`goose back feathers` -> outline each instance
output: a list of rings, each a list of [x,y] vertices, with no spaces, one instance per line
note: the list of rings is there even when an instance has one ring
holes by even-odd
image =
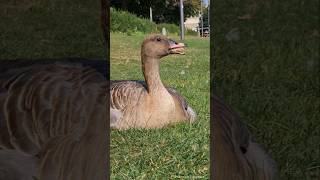
[[[107,166],[105,161],[106,147],[106,132],[108,120],[108,85],[103,76],[98,72],[93,69],[70,65],[61,65],[52,64],[48,65],[35,65],[18,68],[14,68],[1,73],[0,78],[0,156],[4,154],[4,150],[14,150],[18,153],[34,156],[26,160],[37,164],[38,166],[36,178],[49,180],[54,179],[84,179],[106,179],[105,167]],[[33,162],[33,157],[37,158],[37,162]]]

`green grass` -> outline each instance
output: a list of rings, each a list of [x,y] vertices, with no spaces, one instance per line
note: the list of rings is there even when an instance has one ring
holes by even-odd
[[[295,1],[216,1],[213,11],[215,15],[212,20],[214,25],[212,43],[212,53],[215,64],[214,75],[214,82],[217,92],[221,96],[239,112],[249,126],[251,131],[259,143],[265,146],[277,163],[281,180],[319,179],[320,175],[320,111],[319,52],[319,1]],[[239,40],[230,42],[224,36],[234,28],[238,28]],[[251,18],[243,19],[238,18],[249,14]]]
[[[74,0],[67,1],[61,0],[53,1],[37,0],[31,1],[24,1],[17,3],[14,1],[1,2],[0,11],[0,59],[33,58],[50,58],[73,57],[100,58],[105,58],[105,50],[103,44],[103,38],[100,26],[100,5],[99,1],[94,2],[90,2],[83,0],[78,1]]]
[[[154,22],[150,22],[150,20],[142,18],[138,18],[135,14],[130,13],[126,11],[122,11],[111,8],[110,15],[110,31],[113,32],[121,32],[125,33],[129,35],[137,33],[147,33],[156,32],[156,25]]]
[[[157,23],[157,27],[160,33],[161,31],[162,33],[162,28],[165,28],[167,32],[167,34],[172,35],[179,35],[180,31],[180,27],[174,24],[162,23],[158,24]]]
[[[123,131],[111,130],[111,137],[110,153],[111,159],[111,179],[166,179],[209,178],[209,86],[209,41],[192,37],[187,37],[186,42],[188,46],[185,56],[170,56],[162,59],[160,71],[163,83],[177,89],[181,94],[185,96],[189,104],[195,109],[198,114],[198,122],[194,124],[180,124],[157,130],[133,130]],[[119,33],[111,33],[111,79],[128,79],[143,80],[140,57],[140,49],[141,43],[146,35],[127,36]],[[178,36],[173,38],[178,40]]]

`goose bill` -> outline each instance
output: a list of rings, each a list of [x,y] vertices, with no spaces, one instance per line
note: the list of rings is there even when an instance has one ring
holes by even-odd
[[[182,43],[173,43],[171,44],[170,42],[170,50],[169,48],[170,54],[179,54],[184,55],[185,53],[185,48],[184,50],[185,45]]]

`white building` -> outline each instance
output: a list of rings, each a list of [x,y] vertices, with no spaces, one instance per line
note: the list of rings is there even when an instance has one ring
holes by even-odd
[[[186,29],[190,29],[194,31],[197,31],[197,29],[199,25],[199,16],[194,16],[196,17],[191,17],[187,18],[185,22],[184,21],[184,25]]]

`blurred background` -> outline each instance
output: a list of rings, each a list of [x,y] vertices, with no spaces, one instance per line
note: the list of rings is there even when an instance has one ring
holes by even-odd
[[[224,99],[238,112],[247,124],[256,141],[263,145],[277,163],[279,174],[279,179],[298,180],[302,179],[311,180],[320,178],[320,110],[320,86],[319,23],[319,1],[293,0],[289,1],[255,0],[236,1],[229,0],[225,1],[215,1],[212,7],[212,21],[214,34],[211,39],[211,62],[213,66],[211,80],[217,94]]]
[[[50,58],[73,57],[100,58],[105,58],[104,54],[105,50],[103,44],[103,37],[100,22],[100,1],[72,0],[57,0],[53,1],[45,0],[0,0],[0,59],[33,58]]]
[[[180,0],[165,0],[167,1],[159,0],[152,1],[140,0],[122,0],[124,1],[111,0],[111,31],[116,32],[116,31],[130,34],[136,32],[148,33],[155,32],[161,32],[164,27],[168,33],[177,35],[180,34],[179,26],[180,26]],[[183,20],[183,26],[187,35],[200,36],[204,36],[208,37],[210,32],[209,17],[209,0],[183,0],[184,13]],[[132,17],[133,16],[137,16],[139,20]]]

